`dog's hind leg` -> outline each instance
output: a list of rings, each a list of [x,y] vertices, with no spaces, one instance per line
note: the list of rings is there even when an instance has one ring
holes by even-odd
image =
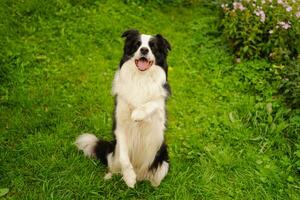
[[[155,169],[151,169],[153,170],[149,173],[153,173],[150,177],[149,179],[151,183],[151,185],[155,187],[159,186],[161,182],[167,174],[169,169],[169,163],[165,161],[163,161],[163,163]]]
[[[152,164],[149,169],[150,176],[149,174],[148,178],[152,185],[156,187],[160,185],[161,182],[167,174],[169,170],[169,158],[167,149],[167,145],[164,143],[163,143],[160,148],[157,152],[154,160]]]

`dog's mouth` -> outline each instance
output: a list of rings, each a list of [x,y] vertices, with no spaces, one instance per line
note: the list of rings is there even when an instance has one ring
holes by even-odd
[[[142,57],[140,58],[135,60],[135,63],[137,67],[140,71],[144,71],[148,69],[152,66],[153,62],[154,61],[151,61],[144,57]]]

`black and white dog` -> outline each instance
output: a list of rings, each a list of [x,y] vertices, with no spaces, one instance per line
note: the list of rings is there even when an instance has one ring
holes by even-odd
[[[167,147],[164,142],[164,135],[166,120],[165,104],[170,92],[170,88],[168,84],[167,77],[168,72],[167,57],[168,52],[171,48],[169,42],[159,34],[153,36],[141,34],[136,30],[128,30],[121,36],[126,38],[125,43],[123,56],[113,82],[113,94],[116,100],[114,130],[115,140],[110,142],[104,141],[91,134],[84,134],[78,137],[75,143],[79,149],[83,151],[85,155],[95,157],[101,160],[102,163],[108,165],[109,171],[104,178],[109,180],[113,173],[121,173],[126,184],[130,187],[134,187],[137,180],[149,180],[153,186],[158,186],[166,175],[169,169],[169,165]]]

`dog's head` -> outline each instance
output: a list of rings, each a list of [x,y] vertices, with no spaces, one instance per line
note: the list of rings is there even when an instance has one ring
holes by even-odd
[[[145,71],[149,69],[154,64],[163,68],[167,73],[167,64],[166,60],[168,52],[171,48],[169,43],[162,35],[158,34],[154,36],[149,35],[141,34],[136,30],[126,30],[122,35],[122,37],[125,37],[125,41],[123,57],[120,64],[120,68],[126,61],[130,60],[134,61],[135,65],[139,71]]]

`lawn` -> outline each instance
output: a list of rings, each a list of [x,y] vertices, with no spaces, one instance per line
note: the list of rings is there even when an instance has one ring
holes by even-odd
[[[218,14],[213,5],[202,3],[191,6],[175,6],[169,5],[161,7],[154,3],[143,5],[130,1],[126,4],[121,1],[70,1],[66,0],[56,1],[12,1],[6,0],[1,3],[0,10],[0,65],[0,188],[8,188],[9,192],[2,198],[13,199],[186,199],[300,199],[300,186],[299,171],[296,167],[295,146],[300,147],[297,135],[299,131],[299,116],[288,122],[285,117],[289,109],[279,102],[273,103],[272,110],[268,99],[261,98],[241,74],[241,69],[253,66],[267,65],[266,61],[260,60],[249,61],[235,65],[231,53],[218,32],[217,24]],[[166,138],[169,148],[171,167],[169,174],[158,188],[154,188],[147,182],[140,182],[132,189],[128,188],[119,175],[106,182],[103,177],[107,169],[97,161],[85,158],[75,147],[73,143],[79,134],[89,132],[106,139],[111,139],[113,100],[111,93],[111,84],[122,53],[123,39],[119,36],[128,28],[135,28],[144,33],[153,34],[160,33],[170,41],[172,49],[169,55],[169,80],[172,90],[172,95],[168,103],[168,127]],[[294,127],[287,135],[286,131],[287,127]],[[272,90],[266,86],[266,91]]]

